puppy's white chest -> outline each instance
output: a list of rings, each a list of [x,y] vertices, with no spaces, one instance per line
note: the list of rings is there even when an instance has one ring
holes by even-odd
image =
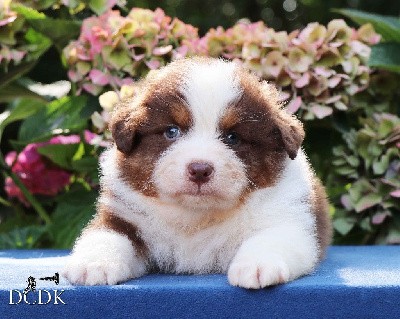
[[[169,225],[161,225],[157,234],[150,235],[149,241],[150,259],[163,271],[170,271],[180,273],[198,273],[221,272],[226,272],[229,264],[243,239],[243,235],[238,230],[229,223],[224,224],[210,227],[210,228],[198,230],[178,230],[173,228]]]

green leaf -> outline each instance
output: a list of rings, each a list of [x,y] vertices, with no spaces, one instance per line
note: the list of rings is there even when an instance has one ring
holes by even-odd
[[[80,144],[76,144],[53,144],[42,146],[37,149],[40,154],[43,155],[59,166],[66,169],[72,169],[72,160],[74,156],[77,152],[79,148]]]
[[[361,198],[354,206],[356,211],[358,213],[365,210],[382,202],[382,195],[374,193],[371,193],[367,195],[362,197]]]
[[[103,13],[107,10],[107,0],[90,0],[89,3],[89,5],[90,9],[94,11],[97,15],[101,15]]]
[[[355,219],[351,218],[342,218],[342,217],[334,220],[333,223],[334,229],[340,233],[341,235],[345,235],[349,233],[351,231],[355,224]]]
[[[40,101],[46,103],[47,101],[46,99],[34,92],[23,86],[19,84],[14,82],[4,87],[0,88],[0,103],[4,103],[4,102],[8,103],[14,101],[19,98],[27,98]]]
[[[28,44],[24,46],[21,47],[29,52],[29,58],[35,60],[39,59],[41,55],[42,55],[51,47],[52,43],[50,39],[42,34],[36,31],[32,28],[29,28],[25,34],[25,40],[26,40]]]
[[[353,167],[355,168],[359,166],[360,162],[358,158],[358,157],[351,155],[353,156],[350,156],[346,157],[347,162]]]
[[[359,223],[359,227],[363,230],[369,232],[371,232],[372,231],[371,222],[369,217],[365,218],[363,218]]]
[[[388,245],[389,244],[393,245],[397,244],[400,244],[400,229],[393,227],[391,227],[388,234],[386,240]]]
[[[26,214],[24,210],[19,206],[15,205],[15,206],[7,208],[8,207],[1,207],[2,215],[2,219],[0,225],[0,233],[4,233],[12,231],[16,228],[20,228],[32,225],[41,221],[35,215],[31,214]]]
[[[335,168],[335,172],[340,175],[344,175],[345,176],[353,173],[356,172],[354,168],[350,167],[349,167],[343,166],[345,167],[341,167]]]
[[[335,9],[333,11],[341,14],[348,17],[358,24],[361,25],[367,23],[371,23],[376,31],[377,33],[381,34],[384,40],[389,41],[400,42],[400,22],[398,18],[394,17],[368,13],[352,9]]]
[[[395,125],[395,123],[387,119],[383,119],[379,124],[378,128],[379,138],[384,138],[391,133],[392,133]]]
[[[95,212],[95,202],[98,194],[94,191],[88,191],[83,188],[78,186],[59,198],[58,205],[52,216],[53,219],[49,229],[50,234],[54,241],[54,248],[71,248],[75,240],[79,235],[81,231],[91,218]]]
[[[82,143],[77,143],[75,144],[54,144],[42,146],[38,148],[38,152],[42,155],[46,157],[54,163],[61,167],[66,169],[88,174],[95,173],[97,174],[98,158],[92,154],[93,146]]]
[[[43,34],[47,37],[51,39],[58,49],[61,50],[68,44],[70,40],[77,38],[79,36],[81,24],[77,21],[66,20],[47,18],[45,19],[28,19],[27,22],[37,31]]]
[[[372,47],[371,55],[368,64],[369,66],[386,70],[394,72],[400,73],[400,43],[394,43],[381,43],[376,45]]]
[[[27,19],[42,19],[46,18],[46,15],[43,13],[41,13],[34,9],[17,3],[16,5],[15,3],[11,5],[11,9]]]
[[[400,244],[400,216],[397,214],[393,216],[391,224],[389,228],[389,232],[387,238],[387,244]]]
[[[118,70],[122,69],[125,66],[132,63],[132,60],[127,51],[127,50],[119,48],[114,48],[111,46],[106,46],[102,48],[102,53],[104,57],[105,62],[108,63],[114,68]]]
[[[36,100],[21,99],[14,107],[0,114],[0,140],[5,127],[9,124],[13,122],[21,120],[33,115],[46,106],[43,102]]]
[[[72,159],[74,161],[81,159],[84,156],[85,152],[85,147],[83,143],[80,143],[79,146]]]
[[[36,0],[35,7],[39,10],[43,10],[48,8],[55,4],[58,1],[56,0],[38,0],[37,2]]]
[[[80,32],[81,23],[77,21],[50,18],[43,14],[31,8],[26,7],[22,5],[13,5],[13,8],[16,12],[25,17],[27,22],[32,28],[41,33],[47,37],[52,40],[59,50],[61,50],[68,44],[71,39],[76,39]]]
[[[98,164],[98,160],[96,157],[92,156],[86,156],[81,159],[78,160],[74,160],[71,164],[73,170],[75,171],[82,172],[86,172],[90,173],[91,172],[95,172],[97,173]]]
[[[395,149],[391,149],[393,150],[392,152],[390,151],[386,154],[381,156],[380,160],[376,159],[372,166],[374,174],[377,175],[381,175],[385,173],[389,166],[389,162],[392,154],[397,154],[396,150]]]
[[[345,150],[344,146],[340,145],[341,146],[334,147],[333,150],[333,154],[336,156],[340,156],[345,155]]]
[[[46,231],[46,226],[40,226],[33,225],[21,228],[17,228],[9,232],[0,234],[0,249],[31,249],[37,247],[37,243],[38,243],[41,237]]]
[[[27,61],[23,63],[16,66],[10,66],[7,72],[1,75],[0,80],[0,88],[4,87],[13,81],[20,78],[25,74],[29,72],[36,64],[39,57],[43,55],[51,46],[51,42],[48,38],[37,32],[30,27],[25,34],[24,37],[27,43],[27,44],[19,47],[20,50],[24,50],[28,52],[28,56]]]
[[[352,203],[357,202],[362,198],[363,194],[368,193],[372,193],[376,190],[367,179],[363,178],[360,179],[358,179],[355,183],[354,182],[348,190]]]
[[[383,146],[379,145],[377,141],[373,140],[369,143],[367,150],[369,154],[373,156],[373,158],[375,158],[379,156],[383,153]]]
[[[87,121],[89,117],[85,109],[87,98],[83,96],[79,96],[75,97],[64,97],[49,103],[46,107],[36,114],[30,117],[23,122],[20,128],[19,135],[19,140],[22,142],[27,142],[43,140],[47,139],[56,134],[79,132],[86,127]]]
[[[338,166],[345,164],[346,164],[346,160],[342,157],[340,158],[335,158],[332,162],[333,165]]]
[[[0,77],[0,88],[4,87],[13,81],[21,77],[25,74],[27,73],[36,65],[37,61],[33,61],[29,62],[20,64],[17,66],[9,67],[8,72],[6,73],[2,73]]]

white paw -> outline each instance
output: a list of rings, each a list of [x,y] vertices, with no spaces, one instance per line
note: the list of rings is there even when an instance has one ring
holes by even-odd
[[[69,258],[64,269],[61,273],[71,284],[78,285],[113,285],[144,274],[146,270],[145,262],[135,254],[134,249],[128,238],[117,233],[106,230],[99,229],[88,232],[81,236],[76,243],[73,253]]]
[[[237,286],[249,289],[258,289],[273,285],[289,282],[290,274],[288,266],[284,261],[279,258],[270,256],[270,258],[263,258],[261,259],[256,257],[250,258],[235,258],[229,268],[228,273],[228,278],[230,285]]]
[[[132,266],[120,260],[102,260],[94,261],[96,260],[89,261],[84,258],[78,258],[74,256],[71,256],[69,261],[62,272],[62,276],[66,278],[71,284],[78,285],[113,285],[127,280],[135,276]]]

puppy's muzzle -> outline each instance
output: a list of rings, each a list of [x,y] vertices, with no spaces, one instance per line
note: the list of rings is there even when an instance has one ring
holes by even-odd
[[[204,162],[191,162],[187,167],[187,171],[190,182],[191,181],[199,185],[206,183],[210,180],[214,172],[214,168],[211,164]]]

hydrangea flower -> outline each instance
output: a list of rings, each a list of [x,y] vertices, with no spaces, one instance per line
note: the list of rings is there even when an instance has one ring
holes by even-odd
[[[88,11],[92,11],[96,14],[101,14],[110,9],[116,6],[123,8],[127,4],[127,0],[34,0],[32,1],[19,1],[23,3],[23,4],[33,8],[39,11],[43,11],[47,9],[57,10],[60,9],[64,9],[63,6],[67,7],[70,14],[75,14],[80,13],[85,10]]]
[[[79,89],[98,96],[107,86],[117,90],[122,86],[132,83],[132,78],[137,78],[143,76],[151,70],[158,69],[173,59],[185,56],[197,46],[196,40],[198,39],[197,29],[190,25],[185,24],[177,18],[173,19],[165,15],[164,11],[160,9],[153,11],[147,9],[133,8],[126,17],[121,16],[119,11],[109,11],[97,17],[92,17],[84,20],[79,39],[70,43],[63,51],[69,66],[68,76],[72,82],[78,83]]]
[[[342,185],[346,185],[346,192],[340,196],[341,207],[337,206],[339,216],[334,215],[336,220],[345,220],[350,227],[342,235],[346,234],[356,226],[364,232],[362,237],[365,243],[374,242],[382,244],[400,244],[400,238],[396,221],[400,213],[400,181],[399,177],[400,171],[400,118],[393,114],[385,113],[374,113],[369,117],[361,120],[362,128],[357,130],[353,129],[343,135],[346,144],[337,146],[333,150],[333,157],[332,162],[335,174],[335,180]]]
[[[10,6],[11,0],[3,0],[0,4],[0,26],[4,26],[13,22],[17,19],[17,14],[13,11],[10,8]]]
[[[152,10],[133,8],[127,16],[123,17],[116,11],[109,11],[98,17],[85,19],[80,37],[65,48],[64,53],[70,68],[69,76],[72,81],[77,83],[79,89],[98,95],[110,88],[117,92],[122,87],[131,85],[133,80],[144,76],[151,70],[158,69],[170,61],[192,55],[220,57],[236,61],[264,79],[274,81],[281,92],[281,101],[286,102],[288,111],[296,113],[305,120],[319,119],[330,115],[336,110],[345,110],[350,107],[351,97],[366,89],[369,85],[371,69],[366,65],[371,51],[370,46],[379,42],[380,37],[369,23],[356,30],[350,27],[341,19],[332,20],[327,26],[316,23],[309,23],[304,29],[291,32],[278,32],[268,27],[262,22],[251,23],[246,20],[241,20],[231,28],[225,30],[221,27],[210,29],[204,37],[199,38],[195,28],[176,19],[171,19],[160,9]],[[110,112],[106,109],[100,113],[95,113],[91,119],[101,133],[106,127]]]
[[[120,90],[116,92],[114,91],[109,91],[102,94],[99,98],[99,103],[103,109],[100,113],[96,111],[91,117],[93,125],[96,127],[98,132],[103,133],[104,143],[111,139],[110,134],[106,130],[108,123],[111,117],[111,114],[116,104],[121,100],[126,98],[131,97],[135,94],[135,85],[123,85]]]
[[[273,80],[281,91],[281,101],[287,101],[287,109],[291,112],[301,111],[300,115],[305,119],[323,118],[332,114],[335,109],[340,110],[346,109],[350,97],[368,88],[370,70],[367,63],[371,51],[370,46],[379,42],[380,37],[369,23],[356,30],[351,28],[343,20],[337,19],[330,22],[326,27],[317,23],[310,23],[302,30],[296,30],[290,33],[284,32],[277,32],[260,22],[252,23],[241,21],[231,28],[225,30],[220,27],[209,31],[202,40],[203,44],[207,49],[205,55],[216,57],[220,56],[238,61],[255,73],[267,80]],[[197,52],[204,55],[204,49]]]
[[[0,2],[0,27],[2,30],[3,36],[1,37],[0,48],[0,66],[7,71],[8,67],[10,63],[17,65],[22,61],[27,54],[27,50],[21,45],[17,42],[15,37],[15,33],[19,31],[22,27],[22,26],[16,12],[12,11],[10,8],[11,0],[5,0]]]
[[[11,168],[12,172],[16,174],[31,193],[39,195],[54,196],[62,190],[69,184],[72,174],[52,163],[38,152],[38,148],[46,145],[55,144],[73,144],[80,143],[80,137],[77,135],[64,136],[60,135],[52,138],[46,142],[28,144],[18,155],[16,151],[9,152],[5,158],[6,164]],[[13,181],[10,176],[5,179],[5,190],[9,197],[16,198],[27,206],[29,206],[29,204],[21,191]],[[85,139],[89,144],[95,138],[94,134],[85,130]]]

